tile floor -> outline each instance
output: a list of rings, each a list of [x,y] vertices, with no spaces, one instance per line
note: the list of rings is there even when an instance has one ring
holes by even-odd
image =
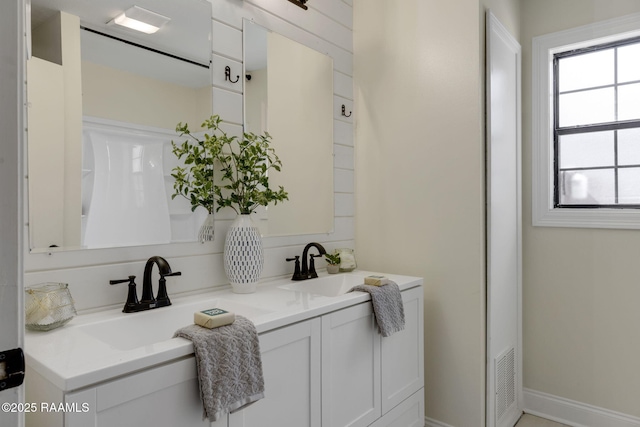
[[[528,414],[524,414],[517,423],[515,427],[568,427],[564,424],[563,424],[548,420]]]

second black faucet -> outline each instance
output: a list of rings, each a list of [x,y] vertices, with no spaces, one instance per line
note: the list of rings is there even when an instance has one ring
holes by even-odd
[[[315,270],[314,257],[320,257],[326,254],[326,250],[320,243],[313,242],[306,245],[303,251],[302,258],[302,266],[300,269],[299,257],[289,258],[285,259],[288,261],[295,261],[296,264],[294,274],[291,280],[298,281],[318,277],[317,273]],[[318,255],[310,254],[309,261],[307,263],[309,248],[315,247],[319,253]]]

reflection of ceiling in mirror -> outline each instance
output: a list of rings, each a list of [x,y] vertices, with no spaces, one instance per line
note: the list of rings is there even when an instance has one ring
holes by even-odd
[[[170,82],[180,86],[197,89],[209,86],[210,82],[210,72],[208,68],[195,66],[188,62],[180,61],[166,55],[159,55],[152,51],[144,50],[132,45],[88,31],[81,31],[81,55],[83,60],[97,64],[163,81]]]
[[[136,5],[166,16],[172,20],[154,34],[148,35],[114,25],[106,25],[109,21],[122,12],[132,6],[131,0],[104,0],[93,2],[74,0],[31,0],[32,12],[31,16],[33,29],[51,16],[57,11],[64,11],[80,18],[81,25],[137,43],[182,57],[208,66],[210,59],[210,42],[211,20],[194,20],[193,16],[211,15],[211,4],[206,0],[193,0],[189,2],[189,7],[185,7],[184,2],[172,0],[135,0]]]

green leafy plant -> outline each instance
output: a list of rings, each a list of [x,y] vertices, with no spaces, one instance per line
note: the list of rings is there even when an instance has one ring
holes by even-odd
[[[325,258],[328,264],[333,265],[339,265],[341,261],[340,259],[340,255],[336,253],[334,254],[325,254]]]
[[[173,169],[171,175],[174,179],[174,193],[171,198],[181,196],[189,200],[193,211],[200,205],[212,213],[215,205],[217,211],[224,207],[229,207],[239,214],[250,214],[259,206],[266,206],[272,202],[276,204],[288,199],[288,194],[281,185],[276,191],[269,187],[269,170],[280,171],[282,164],[271,145],[271,136],[265,132],[263,136],[245,132],[242,138],[228,135],[218,127],[222,121],[219,116],[213,115],[203,123],[202,127],[208,130],[201,139],[193,135],[186,124],[180,123],[175,127],[178,134],[189,138],[181,144],[177,144],[172,141],[172,152],[180,159],[184,159],[185,167],[178,166]],[[219,166],[221,174],[220,185],[214,183],[214,170]]]

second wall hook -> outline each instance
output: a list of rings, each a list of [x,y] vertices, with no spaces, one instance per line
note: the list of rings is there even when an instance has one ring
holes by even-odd
[[[352,111],[351,110],[347,116],[346,112],[346,108],[345,104],[342,104],[341,115],[345,117],[350,117],[352,115]]]
[[[225,69],[225,79],[226,81],[230,81],[232,83],[237,83],[239,80],[240,75],[237,75],[235,80],[232,80],[231,77],[231,70],[230,66],[226,66]]]

